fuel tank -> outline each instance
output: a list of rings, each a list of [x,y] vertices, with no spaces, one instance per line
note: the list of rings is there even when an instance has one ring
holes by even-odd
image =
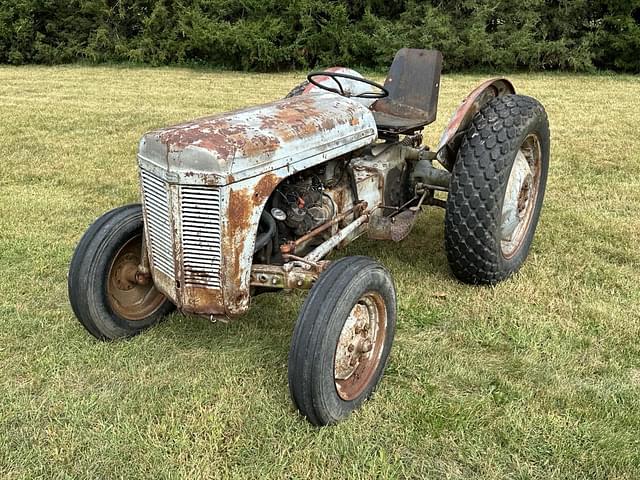
[[[378,137],[373,115],[367,107],[353,100],[331,93],[316,93],[293,97],[254,107],[204,118],[150,132],[144,135],[140,141],[138,155],[140,166],[147,170],[159,170],[170,183],[200,185],[226,185],[286,167],[290,168],[292,173],[369,144]]]

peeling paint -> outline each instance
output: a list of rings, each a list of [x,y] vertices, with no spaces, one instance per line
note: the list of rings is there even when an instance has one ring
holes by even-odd
[[[459,133],[464,132],[474,116],[487,102],[496,97],[508,94],[515,93],[515,89],[512,83],[508,79],[499,77],[487,80],[474,89],[462,102],[451,117],[451,119],[442,134],[436,151],[438,152],[438,159],[446,168],[450,169],[455,161],[454,154],[457,150],[460,142]]]
[[[235,317],[247,310],[250,299],[251,268],[257,231],[263,208],[276,187],[285,178],[297,172],[371,144],[377,137],[373,114],[358,102],[332,94],[316,94],[295,97],[252,108],[209,117],[147,133],[140,142],[139,163],[142,170],[152,171],[164,183],[167,194],[175,270],[174,275],[163,280],[159,288],[184,310],[194,313]],[[180,192],[188,186],[197,190],[195,198],[207,199],[208,188],[214,190],[219,197],[219,205],[197,216],[197,204],[182,212]],[[212,242],[206,222],[214,222],[219,232],[219,250],[211,250],[215,266],[208,265],[207,255],[198,248],[211,248]],[[182,244],[184,214],[198,222],[189,235],[191,247]],[[184,248],[196,248],[196,253],[190,256],[205,263],[203,270],[198,262],[183,271],[183,259],[190,254]],[[210,281],[212,272],[219,270],[219,279],[214,278],[211,285],[184,285],[184,279],[188,277],[197,283]],[[217,212],[217,219],[210,219],[211,212]]]

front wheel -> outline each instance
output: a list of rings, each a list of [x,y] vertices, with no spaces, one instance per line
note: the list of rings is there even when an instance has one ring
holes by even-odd
[[[156,289],[151,278],[138,275],[138,266],[141,262],[141,254],[143,238],[143,227],[142,210],[139,204],[117,208],[106,213],[94,222],[83,236],[75,250],[71,263],[68,278],[68,294],[73,311],[80,322],[92,335],[101,340],[111,340],[135,335],[158,321],[175,307],[170,301]]]
[[[343,258],[331,264],[314,285],[305,302],[295,327],[289,357],[289,385],[292,398],[298,409],[316,426],[332,424],[343,419],[360,406],[374,391],[382,377],[392,345],[396,322],[396,293],[391,276],[381,265],[369,258],[356,256]]]
[[[450,266],[458,279],[472,284],[494,284],[508,277],[519,269],[528,255],[543,203],[549,163],[550,136],[547,116],[541,104],[533,98],[517,95],[506,95],[492,100],[476,114],[462,142],[452,173],[445,217],[445,246]]]

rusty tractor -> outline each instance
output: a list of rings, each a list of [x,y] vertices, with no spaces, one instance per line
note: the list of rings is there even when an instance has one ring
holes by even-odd
[[[253,295],[277,290],[310,289],[293,332],[288,363],[288,381],[294,405],[315,425],[333,424],[345,417],[370,397],[381,378],[390,353],[396,325],[396,291],[390,273],[374,259],[357,255],[327,262],[326,255],[361,236],[396,242],[408,236],[422,208],[430,206],[445,208],[445,249],[452,272],[461,281],[473,284],[495,284],[517,271],[527,257],[542,206],[548,170],[550,142],[548,120],[543,106],[533,98],[516,94],[513,84],[505,78],[491,78],[472,91],[454,113],[435,150],[423,145],[421,131],[436,118],[442,59],[441,52],[405,48],[397,52],[383,86],[352,70],[340,67],[311,73],[286,98],[258,106],[208,117],[146,133],[139,142],[138,161],[142,203],[112,209],[93,223],[80,240],[71,262],[68,283],[70,302],[79,321],[96,338],[108,340],[131,336],[154,324],[173,309],[226,321],[246,313]]]

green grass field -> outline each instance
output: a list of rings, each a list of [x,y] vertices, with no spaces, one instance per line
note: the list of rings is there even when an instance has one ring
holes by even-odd
[[[339,254],[367,254],[382,261],[393,273],[399,295],[398,329],[389,367],[376,395],[363,409],[338,426],[316,430],[297,414],[289,400],[286,366],[290,338],[303,294],[267,294],[256,299],[248,315],[229,326],[175,313],[165,322],[132,340],[107,344],[94,341],[75,320],[67,300],[66,275],[73,248],[89,224],[105,210],[138,200],[135,151],[141,133],[170,123],[280,98],[303,77],[300,73],[262,75],[162,68],[0,67],[0,419],[0,479],[101,478],[531,478],[640,478],[640,140],[640,78],[627,76],[513,75],[518,91],[539,98],[548,110],[552,135],[551,169],[542,217],[529,259],[518,275],[492,289],[458,284],[448,269],[443,247],[443,211],[434,209],[424,214],[412,235],[399,245],[361,240]],[[427,142],[433,146],[456,104],[484,77],[449,75],[443,77],[439,120],[427,130]]]

